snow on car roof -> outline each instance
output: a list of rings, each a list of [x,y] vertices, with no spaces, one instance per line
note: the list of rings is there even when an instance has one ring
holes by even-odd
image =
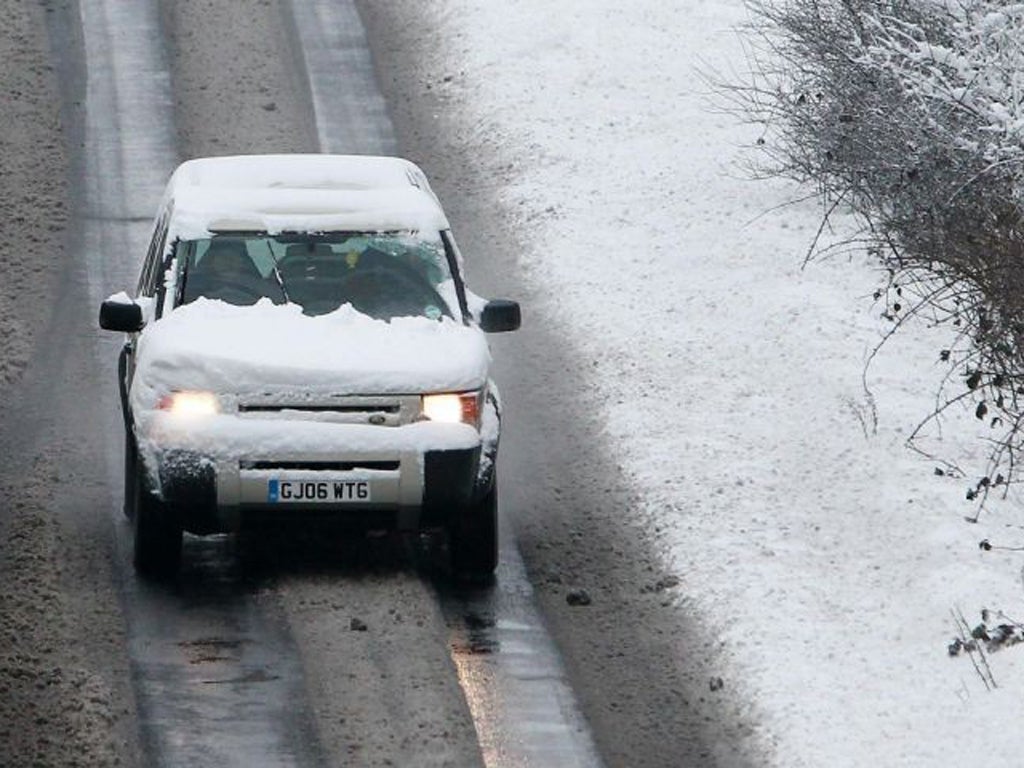
[[[400,230],[437,231],[449,228],[447,220],[422,171],[414,164],[402,158],[352,155],[296,154],[236,156],[194,159],[183,163],[172,175],[165,193],[165,202],[172,202],[171,231],[175,237],[186,239],[201,238],[218,231],[395,231]]]

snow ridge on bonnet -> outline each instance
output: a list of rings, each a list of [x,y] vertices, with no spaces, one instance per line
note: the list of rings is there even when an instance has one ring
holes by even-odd
[[[332,394],[413,394],[424,392],[472,390],[484,386],[490,355],[482,332],[449,320],[436,321],[424,318],[395,318],[387,322],[369,318],[348,305],[328,314],[314,317],[305,316],[298,305],[273,305],[268,299],[247,308],[202,298],[178,309],[144,331],[138,345],[138,373],[131,392],[137,406],[149,409],[161,395],[176,389],[202,389],[235,394],[265,392],[268,387]]]

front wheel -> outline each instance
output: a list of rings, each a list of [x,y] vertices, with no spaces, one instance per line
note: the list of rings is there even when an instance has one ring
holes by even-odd
[[[470,504],[458,510],[448,532],[449,553],[451,569],[456,577],[471,580],[483,580],[491,577],[498,564],[498,530],[497,489],[495,484],[487,494],[475,503]]]
[[[183,534],[182,527],[172,517],[166,505],[149,490],[143,462],[137,458],[135,464],[133,503],[134,519],[134,567],[141,576],[154,579],[168,578],[175,575],[180,564]]]
[[[138,450],[131,432],[131,428],[127,426],[125,439],[124,458],[124,487],[123,514],[130,520],[134,520],[137,497],[136,487],[138,483]]]

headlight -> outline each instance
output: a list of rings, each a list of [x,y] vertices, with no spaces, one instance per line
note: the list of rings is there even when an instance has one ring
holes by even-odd
[[[169,412],[176,417],[191,418],[215,415],[220,411],[220,404],[216,395],[210,392],[202,391],[178,391],[162,397],[158,403],[157,408]]]
[[[482,394],[479,390],[474,392],[437,394],[423,395],[422,400],[421,413],[423,418],[432,421],[444,423],[465,423],[478,428],[479,424],[482,400]]]

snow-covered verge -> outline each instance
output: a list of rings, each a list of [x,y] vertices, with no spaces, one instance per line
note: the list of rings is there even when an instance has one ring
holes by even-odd
[[[109,608],[109,595],[96,595],[92,578],[80,579],[74,590],[68,587],[88,556],[81,554],[86,545],[69,532],[58,511],[59,474],[68,470],[57,461],[58,449],[29,444],[30,437],[13,425],[31,420],[21,413],[33,352],[44,335],[62,270],[67,170],[58,114],[55,78],[48,60],[43,4],[0,0],[0,159],[0,271],[0,439],[0,766],[115,765],[124,753],[115,732],[125,707],[109,684],[111,668],[99,671],[91,652],[111,639],[89,635],[103,620],[98,616]]]
[[[53,178],[49,163],[62,152],[55,105],[48,99],[53,95],[38,87],[39,80],[47,76],[46,60],[41,51],[33,47],[38,19],[34,10],[17,3],[4,3],[11,8],[5,11],[0,22],[0,39],[6,64],[0,74],[2,93],[0,116],[5,125],[0,134],[0,182],[4,185],[0,199],[0,230],[4,244],[0,256],[3,278],[0,282],[0,342],[4,351],[0,356],[0,403],[5,398],[11,385],[21,378],[35,337],[46,314],[46,298],[52,294],[53,273],[47,269],[66,219],[59,181]],[[26,210],[35,211],[30,221]]]
[[[982,607],[1024,615],[1017,555],[979,549],[978,541],[1020,544],[1010,505],[997,504],[973,527],[962,519],[975,510],[962,502],[965,482],[935,475],[936,465],[907,450],[904,438],[931,408],[941,341],[922,329],[894,340],[872,367],[868,381],[878,412],[861,384],[865,359],[888,327],[870,297],[882,278],[860,254],[800,267],[819,224],[819,212],[809,205],[777,207],[802,191],[744,180],[736,164],[758,136],[715,110],[697,72],[745,68],[742,41],[733,29],[745,20],[742,3],[583,0],[560,4],[557,13],[539,0],[500,5],[476,0],[445,0],[436,15],[434,58],[424,62],[422,77],[472,129],[460,136],[465,154],[494,158],[493,179],[512,179],[497,192],[506,209],[520,212],[515,223],[523,248],[519,269],[546,301],[543,311],[572,333],[579,354],[594,363],[589,397],[643,500],[645,523],[660,533],[686,601],[721,638],[728,667],[714,691],[747,699],[761,720],[748,745],[786,766],[943,765],[984,758],[989,765],[1017,765],[1024,668],[1020,649],[1010,647],[987,657],[998,689],[989,692],[967,657],[946,653],[956,631],[949,611],[959,608],[974,627]],[[691,649],[679,647],[681,665]]]

